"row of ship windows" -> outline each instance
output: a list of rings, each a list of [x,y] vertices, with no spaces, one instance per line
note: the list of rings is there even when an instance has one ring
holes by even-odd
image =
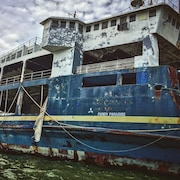
[[[173,26],[177,28],[178,30],[180,27],[180,22],[173,17],[172,16],[170,13],[168,16],[167,22],[171,23],[172,25]]]
[[[127,22],[127,16],[124,16],[120,17],[120,24],[128,23]],[[129,22],[133,22],[136,21],[136,14],[133,14],[129,16]],[[110,21],[110,26],[112,27],[117,25],[117,20],[119,19],[114,19]],[[150,10],[149,13],[149,17],[153,17],[156,16],[156,10],[154,9],[155,10]],[[103,23],[102,21],[102,29],[108,28],[108,21],[104,21]],[[94,24],[94,30],[99,30],[99,28],[100,24],[98,23],[96,24]],[[86,28],[86,32],[90,32],[91,30],[91,26],[87,26]]]
[[[22,50],[18,51],[18,52],[11,55],[12,56],[7,56],[7,57],[1,60],[1,64],[2,63],[18,58],[21,58],[19,57],[23,56],[23,51]],[[33,53],[33,49],[31,48],[32,49],[28,49],[27,52],[24,52],[24,56],[25,55]]]
[[[61,27],[62,28],[66,28],[68,23],[66,22],[68,21],[62,21],[64,20],[61,21],[57,20],[53,20],[51,24],[52,29],[53,28],[56,28]],[[70,29],[74,29],[75,27],[75,21],[70,21],[69,23],[69,27]],[[78,24],[78,28],[79,32],[83,32],[83,25],[82,24]]]
[[[61,21],[57,20],[53,20],[51,24],[51,27],[54,28],[59,28],[57,27],[66,28],[68,25],[68,28],[73,29],[74,29],[76,24],[75,21],[72,21],[68,22],[64,20]],[[86,26],[86,32],[90,32],[92,28],[93,25],[94,29],[95,30],[99,30],[100,26],[100,23],[95,23],[97,24],[91,25]],[[109,21],[108,20],[101,23],[101,28],[103,29],[108,28]],[[129,16],[129,22],[137,21],[136,20],[136,14],[133,14]],[[122,24],[127,22],[127,16],[124,16],[120,17],[120,23]],[[116,26],[117,24],[118,19],[114,19],[110,21],[110,26],[113,27],[111,26]],[[150,10],[149,13],[149,17],[153,17],[156,16],[156,10]],[[78,28],[79,32],[83,32],[83,26],[82,24],[78,24]]]
[[[95,31],[100,29],[100,24],[101,24],[101,29],[103,29],[108,28],[108,24],[111,27],[116,26],[117,24],[118,19],[114,19],[109,22],[108,20],[101,23],[96,23],[96,24],[86,26],[86,32],[89,32],[93,30]],[[69,28],[74,29],[75,27],[75,21],[71,21],[68,23],[66,22],[68,21],[65,21],[53,20],[51,25],[53,28],[58,27],[66,28],[68,24]],[[172,25],[178,29],[180,28],[180,24],[178,20],[177,20],[169,14],[168,17],[167,21],[172,24]],[[121,24],[127,23],[127,16],[124,16],[120,17],[120,24]],[[149,11],[149,17],[152,17],[156,16],[156,9],[153,9]],[[136,14],[133,14],[129,16],[129,22],[132,22],[136,21]],[[78,24],[78,30],[79,32],[83,32],[83,26],[82,24]]]

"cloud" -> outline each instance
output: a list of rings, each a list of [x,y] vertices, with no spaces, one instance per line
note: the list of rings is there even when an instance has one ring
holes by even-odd
[[[28,1],[16,0],[11,0],[3,1],[5,0],[0,0],[1,5],[0,6],[1,21],[0,22],[0,53],[7,51],[16,46],[33,38],[37,36],[41,38],[42,36],[43,27],[39,23],[45,19],[50,16],[54,16],[65,17],[73,16],[74,12],[76,12],[78,18],[83,21],[88,22],[101,18],[115,14],[123,8],[125,8],[121,6],[129,5],[129,1],[124,0],[118,1],[120,0],[32,0]],[[119,3],[121,2],[125,2],[125,4]]]

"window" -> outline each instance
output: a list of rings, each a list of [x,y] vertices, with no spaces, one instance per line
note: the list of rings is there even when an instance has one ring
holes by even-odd
[[[176,28],[179,29],[180,25],[178,21],[176,24]]]
[[[127,16],[122,16],[124,17],[120,17],[120,24],[125,23],[126,23]]]
[[[99,24],[95,24],[94,26],[94,30],[98,30],[99,28]]]
[[[108,21],[106,21],[102,23],[102,29],[104,29],[108,27]]]
[[[119,24],[118,25],[117,30],[121,31],[128,30],[129,29],[128,24],[127,22]]]
[[[70,22],[69,27],[70,28],[75,28],[75,22]]]
[[[129,20],[131,22],[136,21],[136,15],[134,14],[132,15],[130,15]]]
[[[66,21],[61,21],[61,27],[65,28],[66,26]]]
[[[117,30],[121,31],[126,30],[128,30],[129,29],[128,24],[126,21],[127,17],[128,16],[124,16],[120,18],[120,24],[118,24]]]
[[[59,26],[59,21],[57,20],[52,20],[51,27],[55,28]]]
[[[136,73],[129,73],[125,74],[122,74],[122,85],[129,84],[136,84]]]
[[[78,28],[79,32],[83,32],[83,25],[81,24],[79,24]]]
[[[111,21],[111,26],[116,26],[116,19],[112,20]]]
[[[10,61],[10,56],[7,56],[6,61]]]
[[[12,54],[11,56],[11,60],[14,59],[15,59],[16,54]]]
[[[173,26],[175,26],[176,22],[176,20],[177,19],[173,18],[172,23]]]
[[[90,32],[91,30],[91,26],[87,26],[86,28],[86,32]]]
[[[116,85],[117,77],[117,75],[115,74],[111,75],[109,75],[95,76],[87,77],[83,77],[83,87],[92,87],[103,86],[107,86]]]
[[[17,58],[21,57],[22,55],[22,50],[21,50],[17,52]]]
[[[166,20],[170,23],[172,18],[170,14],[168,16],[168,20]]]
[[[149,17],[153,17],[156,16],[156,9],[152,10],[150,10],[149,13]]]
[[[31,54],[33,51],[32,47],[31,49],[28,49],[28,54]]]

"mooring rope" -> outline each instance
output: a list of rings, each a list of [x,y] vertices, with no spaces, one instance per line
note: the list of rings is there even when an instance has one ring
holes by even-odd
[[[81,141],[74,136],[70,133],[63,127],[62,127],[65,132],[72,138],[81,144],[91,149],[102,152],[113,153],[124,153],[134,151],[139,150],[143,148],[145,148],[156,143],[168,135],[173,133],[174,132],[170,132],[163,136],[151,142],[141,146],[133,148],[121,150],[112,150],[97,148],[89,145]]]
[[[17,91],[15,96],[7,112],[8,113],[9,113],[12,107],[13,106],[16,99],[18,95],[21,88],[19,85],[18,91]]]
[[[157,139],[151,142],[144,145],[133,148],[121,150],[112,150],[97,148],[86,143],[85,143],[77,138],[68,131],[65,127],[76,127],[76,128],[80,126],[76,126],[68,124],[61,123],[58,121],[52,118],[46,110],[45,114],[52,120],[59,124],[62,129],[73,139],[86,147],[87,147],[96,151],[110,153],[122,153],[134,151],[139,150],[143,148],[145,148],[154,144],[158,142],[164,138],[168,135],[172,134],[172,132],[173,134],[175,130],[176,131],[180,130],[180,128],[174,128],[168,130],[171,132],[169,132],[164,135],[163,135]],[[42,108],[39,105],[25,89],[22,85],[22,87],[23,89],[30,99],[40,108]],[[84,130],[87,127],[83,127]],[[82,127],[81,125],[80,127]],[[93,126],[92,128],[94,128]]]

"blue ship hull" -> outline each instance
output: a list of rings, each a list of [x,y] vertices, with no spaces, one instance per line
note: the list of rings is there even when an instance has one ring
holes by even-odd
[[[98,82],[92,82],[86,77],[96,77],[97,80],[100,76],[111,82],[114,80],[112,75],[117,74],[117,77],[126,71],[120,71],[106,72],[84,75],[67,76],[54,78],[46,81],[31,81],[22,84],[23,88],[44,83],[48,83],[49,87],[48,96],[48,101],[45,113],[40,141],[36,142],[34,139],[34,125],[37,120],[38,115],[22,115],[0,116],[0,149],[4,151],[12,151],[26,153],[37,154],[64,159],[68,159],[93,163],[105,166],[115,166],[139,168],[161,173],[180,175],[180,144],[179,95],[177,90],[174,86],[175,79],[172,79],[168,70],[168,65],[156,68],[142,68],[136,70],[136,85],[128,84],[123,86],[118,84],[105,86],[99,85],[103,79]],[[81,87],[82,80],[87,87]]]

